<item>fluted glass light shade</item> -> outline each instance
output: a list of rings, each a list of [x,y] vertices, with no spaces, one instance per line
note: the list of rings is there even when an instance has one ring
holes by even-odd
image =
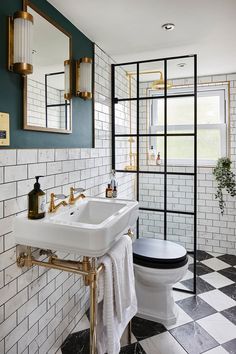
[[[87,57],[85,57],[80,59],[80,60],[76,62],[76,95],[86,100],[91,99],[92,99],[92,59]]]
[[[32,55],[32,43],[33,21],[33,16],[25,11],[17,11],[13,17],[9,17],[9,56],[8,65],[10,70],[23,75],[32,74],[33,70]]]
[[[70,60],[66,60],[65,62],[64,60],[64,97],[66,100],[70,100],[72,96],[71,89],[71,62]]]

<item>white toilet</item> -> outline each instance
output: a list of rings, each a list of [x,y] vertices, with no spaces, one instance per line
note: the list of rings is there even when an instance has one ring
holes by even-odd
[[[185,248],[173,242],[149,238],[139,238],[133,244],[133,256],[136,292],[138,303],[138,315],[141,317],[162,323],[168,325],[175,324],[177,317],[177,309],[174,301],[172,288],[174,284],[181,280],[186,273],[188,268],[188,257]]]

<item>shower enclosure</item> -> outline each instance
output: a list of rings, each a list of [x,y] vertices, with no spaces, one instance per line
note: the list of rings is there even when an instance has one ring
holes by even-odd
[[[197,236],[197,55],[186,55],[175,57],[124,63],[112,65],[112,168],[116,170],[118,179],[122,179],[122,184],[127,186],[124,196],[137,199],[140,204],[140,215],[136,230],[137,237],[148,237],[161,238],[179,243],[185,246],[192,259],[192,266],[193,277],[187,279],[176,287],[177,290],[196,294],[196,258]],[[129,189],[132,184],[134,190]],[[122,191],[118,191],[122,197]]]

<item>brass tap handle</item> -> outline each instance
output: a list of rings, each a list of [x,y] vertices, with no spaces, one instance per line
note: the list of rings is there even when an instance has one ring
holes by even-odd
[[[85,192],[85,189],[81,188],[78,188],[70,187],[70,189],[69,204],[71,205],[75,204],[76,200],[85,198],[85,195],[82,193]],[[76,198],[74,195],[74,193],[80,193]]]
[[[49,213],[52,213],[56,211],[59,207],[63,205],[64,206],[68,205],[68,203],[64,200],[59,203],[60,204],[55,205],[55,198],[60,199],[66,199],[67,197],[66,195],[62,194],[57,194],[51,193],[50,197],[50,201],[49,210],[48,208]]]
[[[129,228],[127,234],[132,240],[133,240],[135,236],[133,231]]]

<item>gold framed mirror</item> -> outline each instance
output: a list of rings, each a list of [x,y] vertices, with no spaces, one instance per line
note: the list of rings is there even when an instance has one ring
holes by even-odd
[[[72,84],[71,61],[72,63],[72,40],[71,35],[29,1],[24,1],[24,10],[31,14],[34,18],[33,47],[32,53],[33,57],[33,74],[23,77],[23,114],[24,118],[23,125],[23,129],[27,130],[51,132],[68,134],[72,132],[72,102],[71,98]],[[69,77],[69,89],[65,76]]]

